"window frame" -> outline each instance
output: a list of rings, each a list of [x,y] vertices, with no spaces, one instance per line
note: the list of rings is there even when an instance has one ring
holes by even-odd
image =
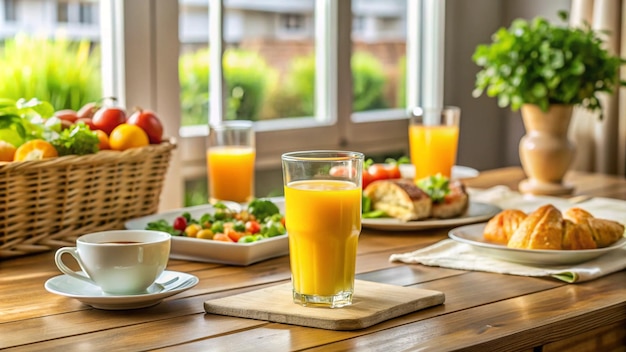
[[[164,121],[166,134],[176,139],[177,148],[172,158],[161,203],[163,210],[183,206],[183,180],[202,177],[206,174],[205,141],[208,130],[207,126],[181,127],[178,73],[178,15],[178,0],[101,0],[102,50],[111,54],[103,57],[103,77],[108,77],[103,86],[104,94],[116,96],[124,106],[146,106],[158,111]],[[367,155],[409,150],[406,130],[408,123],[407,112],[399,109],[353,113],[350,65],[352,22],[351,1],[315,0],[316,58],[316,116],[311,118],[285,118],[272,121],[260,121],[255,123],[257,151],[256,171],[280,169],[280,154],[297,149],[330,149],[359,150]],[[445,1],[435,0],[407,1],[407,106],[418,106],[423,100],[421,95],[436,83],[424,81],[425,75],[420,68],[421,64],[443,63],[443,42],[432,43],[438,45],[429,62],[422,57],[422,38],[418,34],[441,30],[441,18],[437,16],[437,21],[427,21],[423,14],[444,12]],[[218,42],[221,50],[211,50],[211,63],[221,63],[223,0],[209,0],[211,48]],[[211,104],[210,122],[224,115],[223,74],[211,77],[211,102],[219,101],[223,104]],[[438,76],[441,70],[425,69],[424,73],[434,70]],[[442,85],[443,79],[437,81]]]

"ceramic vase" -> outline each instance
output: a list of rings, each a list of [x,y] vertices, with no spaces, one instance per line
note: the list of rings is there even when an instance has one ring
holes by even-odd
[[[521,111],[526,133],[520,141],[519,148],[520,160],[527,177],[519,185],[519,192],[542,195],[563,195],[572,193],[574,187],[562,181],[573,160],[576,146],[568,139],[568,131],[574,106],[568,105],[551,105],[547,112],[542,111],[540,107],[536,105],[527,104],[522,106]]]

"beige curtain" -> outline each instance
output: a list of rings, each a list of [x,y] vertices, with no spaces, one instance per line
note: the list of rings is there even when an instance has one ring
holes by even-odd
[[[626,88],[621,88],[612,95],[606,95],[602,97],[603,113],[603,120],[599,121],[597,114],[593,114],[581,108],[575,110],[570,129],[570,136],[576,145],[576,155],[572,168],[576,170],[600,172],[600,173],[626,175]],[[607,50],[626,58],[626,30],[622,24],[626,14],[626,4],[621,0],[571,0],[570,24],[575,27],[589,22],[594,30],[606,30],[610,33],[604,36]],[[626,68],[622,68],[621,79],[626,81]]]

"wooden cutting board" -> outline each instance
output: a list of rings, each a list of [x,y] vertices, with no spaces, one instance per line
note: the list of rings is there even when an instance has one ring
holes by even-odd
[[[275,322],[333,330],[351,330],[362,329],[392,318],[444,303],[445,296],[442,292],[422,289],[398,286],[360,280],[356,280],[352,305],[335,309],[315,307],[303,307],[292,302],[292,283],[287,283],[228,297],[205,301],[204,306],[207,313],[270,321]]]

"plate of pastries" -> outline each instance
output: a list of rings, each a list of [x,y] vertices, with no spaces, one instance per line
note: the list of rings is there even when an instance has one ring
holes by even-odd
[[[546,204],[529,213],[516,209],[504,209],[485,223],[459,227],[450,231],[449,237],[456,241],[472,245],[475,250],[499,259],[525,264],[538,265],[560,265],[575,264],[594,259],[609,252],[622,248],[626,245],[625,226],[617,221],[595,217],[584,209],[574,207],[561,211],[551,204]]]
[[[383,217],[369,218],[363,217],[361,226],[375,229],[399,231],[420,230],[464,225],[488,220],[503,209],[491,204],[472,202],[462,181],[457,179],[449,180],[444,180],[446,190],[445,195],[436,199],[433,195],[433,189],[418,185],[413,179],[407,178],[381,180],[373,182],[364,189],[363,195],[371,201],[371,209],[383,213]]]

